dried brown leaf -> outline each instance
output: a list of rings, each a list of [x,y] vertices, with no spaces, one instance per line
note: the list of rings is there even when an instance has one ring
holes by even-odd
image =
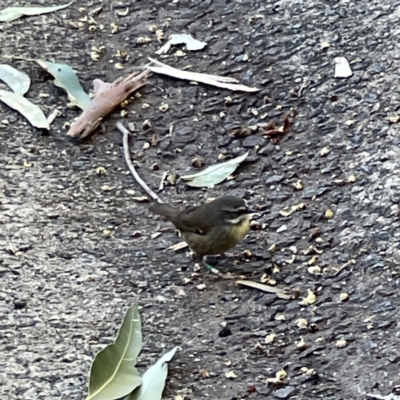
[[[283,113],[282,117],[284,121],[284,123],[282,127],[276,128],[276,126],[274,122],[273,122],[268,126],[267,126],[263,132],[263,135],[267,136],[271,136],[284,135],[289,131],[290,125],[290,121],[287,115]]]
[[[66,135],[77,137],[83,138],[87,136],[96,129],[106,115],[107,115],[123,101],[133,92],[145,84],[150,73],[149,69],[142,72],[135,72],[125,78],[120,78],[112,83],[107,83],[97,79],[94,80],[94,97],[90,104],[71,127]]]
[[[271,286],[256,282],[249,281],[245,280],[237,280],[236,283],[239,284],[247,286],[270,293],[275,293],[277,297],[284,299],[291,299],[291,294],[286,290],[281,289]]]

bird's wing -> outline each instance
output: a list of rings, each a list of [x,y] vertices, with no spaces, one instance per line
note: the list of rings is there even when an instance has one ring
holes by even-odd
[[[214,224],[207,223],[203,218],[197,218],[191,213],[195,209],[190,209],[185,211],[172,220],[172,221],[179,231],[197,233],[202,235],[206,234],[213,228]]]

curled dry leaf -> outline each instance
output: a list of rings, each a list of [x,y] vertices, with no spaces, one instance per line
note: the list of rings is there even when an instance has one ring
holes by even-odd
[[[287,375],[286,371],[282,369],[283,370],[278,371],[275,376],[274,378],[270,378],[266,379],[266,383],[270,383],[277,384],[283,381],[287,376]]]
[[[185,44],[188,51],[195,51],[203,49],[207,44],[206,42],[202,42],[198,40],[193,38],[190,34],[171,34],[168,40],[160,49],[155,52],[159,55],[162,54],[167,53],[172,45]]]
[[[68,136],[84,138],[96,129],[104,117],[108,114],[123,101],[133,92],[141,87],[145,84],[150,72],[148,69],[141,72],[135,72],[124,78],[121,77],[112,83],[108,83],[104,82],[99,79],[94,79],[94,97],[90,104],[71,127],[67,134]]]
[[[291,124],[289,119],[287,115],[283,113],[282,117],[284,121],[284,125],[278,128],[277,128],[274,122],[270,124],[265,128],[264,129],[262,133],[265,136],[273,136],[272,142],[275,144],[279,142],[278,138],[274,137],[277,136],[282,136],[288,133]]]
[[[243,285],[257,289],[265,292],[272,293],[276,294],[277,297],[284,299],[291,299],[292,295],[290,294],[289,290],[285,290],[281,289],[271,286],[256,282],[249,281],[245,280],[237,280],[236,283],[242,285]]]
[[[177,78],[196,82],[200,82],[206,84],[236,91],[255,92],[261,89],[246,86],[241,84],[238,84],[236,79],[232,78],[213,75],[191,72],[177,69],[153,59],[149,57],[149,59],[153,65],[146,66],[153,72],[166,75]]]

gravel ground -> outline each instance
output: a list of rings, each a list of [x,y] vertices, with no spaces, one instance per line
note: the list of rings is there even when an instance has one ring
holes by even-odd
[[[83,2],[79,0],[63,11],[0,25],[0,63],[9,63],[31,75],[33,85],[27,96],[48,114],[56,107],[62,112],[48,135],[32,128],[16,113],[0,103],[0,373],[2,399],[84,399],[89,368],[95,354],[115,336],[125,310],[139,293],[145,345],[138,364],[141,371],[174,346],[182,347],[172,360],[164,399],[361,399],[380,398],[398,390],[399,378],[399,223],[400,149],[395,120],[400,108],[400,91],[397,84],[400,67],[399,27],[400,1],[223,1]],[[298,287],[302,297],[314,292],[317,302],[307,306],[300,300],[284,300],[219,279],[205,270],[197,271],[187,252],[166,250],[180,240],[171,229],[152,239],[154,232],[169,225],[147,211],[148,204],[138,201],[144,195],[128,172],[123,156],[121,136],[114,127],[120,112],[115,110],[96,134],[81,142],[67,139],[65,123],[79,115],[77,110],[66,108],[66,95],[52,84],[52,78],[31,62],[6,58],[10,55],[68,63],[74,68],[87,91],[95,77],[109,82],[141,65],[161,46],[151,25],[168,35],[185,32],[209,43],[201,52],[187,52],[182,46],[171,49],[164,61],[180,68],[192,64],[192,70],[236,77],[243,83],[262,88],[257,94],[246,94],[154,75],[129,107],[125,122],[136,124],[130,151],[141,175],[155,191],[165,170],[175,177],[194,171],[193,158],[201,159],[203,167],[216,163],[221,153],[229,158],[250,151],[250,155],[232,179],[209,190],[191,189],[179,182],[166,186],[159,196],[177,204],[195,204],[226,193],[242,196],[267,210],[243,243],[238,246],[236,260],[226,259],[217,264],[222,271],[243,273],[256,282],[267,275],[280,287]],[[247,137],[229,137],[230,129],[274,121],[280,126],[282,112],[290,114],[293,125],[279,143],[272,143],[258,131]],[[347,57],[355,74],[347,79],[334,79],[334,57]],[[91,50],[105,46],[99,61],[91,60]],[[287,375],[277,383],[265,383],[283,369]],[[129,52],[127,61],[118,56],[119,49]],[[95,172],[100,166],[107,170],[105,177]],[[119,61],[126,67],[122,72],[114,67]],[[169,104],[168,112],[158,110],[162,104]],[[85,16],[92,16],[98,25],[86,21]],[[0,8],[16,4],[5,0]],[[116,15],[129,7],[126,17]],[[112,22],[120,27],[112,34]]]

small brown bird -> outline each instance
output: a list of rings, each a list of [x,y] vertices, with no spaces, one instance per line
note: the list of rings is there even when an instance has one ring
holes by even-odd
[[[221,254],[237,245],[248,233],[250,225],[250,221],[249,214],[254,213],[247,205],[244,199],[234,196],[228,195],[219,198],[209,203],[183,211],[175,208],[167,204],[155,203],[150,208],[151,211],[164,217],[173,223],[180,232],[183,238],[188,245],[201,259],[207,255]]]

